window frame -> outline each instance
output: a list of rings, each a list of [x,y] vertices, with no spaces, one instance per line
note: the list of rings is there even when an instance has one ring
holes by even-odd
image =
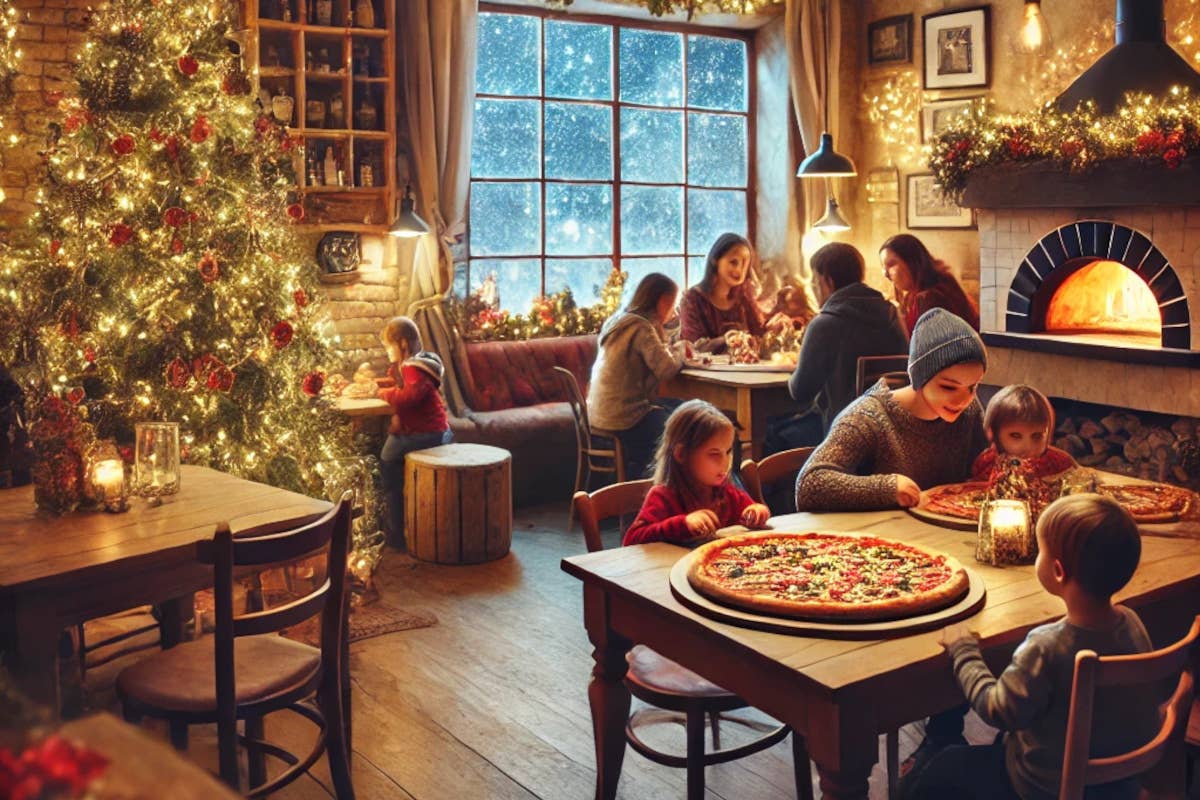
[[[578,14],[546,8],[513,6],[495,2],[479,2],[478,12],[538,17],[542,26],[539,38],[541,70],[545,70],[546,52],[545,21],[554,21],[599,24],[612,26],[612,95],[610,99],[563,98],[546,96],[544,74],[538,74],[539,95],[501,95],[474,93],[473,99],[534,101],[539,103],[540,129],[538,178],[478,178],[479,183],[537,183],[540,197],[540,252],[473,257],[470,252],[470,192],[477,180],[472,174],[466,206],[465,239],[461,257],[455,260],[451,285],[457,284],[459,268],[465,271],[465,294],[471,294],[471,261],[535,259],[540,263],[539,295],[546,296],[547,260],[578,261],[607,259],[618,268],[624,259],[681,258],[683,263],[683,292],[702,279],[703,275],[691,275],[689,260],[697,255],[688,252],[689,215],[688,190],[745,191],[746,237],[753,243],[756,235],[757,131],[756,119],[757,89],[755,31],[704,26],[692,23],[664,22],[595,14]],[[680,106],[660,106],[620,101],[620,28],[734,39],[743,42],[746,49],[746,111],[736,112],[690,106],[687,89],[687,42],[683,40],[683,94]],[[608,107],[612,126],[612,173],[607,181],[545,177],[545,130],[547,102]],[[551,255],[547,253],[546,197],[548,184],[610,186],[612,200],[611,253],[596,255]],[[655,183],[621,179],[620,107],[681,113],[683,165],[682,183]],[[704,186],[688,183],[688,116],[691,112],[746,118],[746,186]],[[621,187],[625,186],[676,188],[683,192],[682,253],[643,253],[624,255],[621,242]],[[520,314],[526,309],[509,309]]]

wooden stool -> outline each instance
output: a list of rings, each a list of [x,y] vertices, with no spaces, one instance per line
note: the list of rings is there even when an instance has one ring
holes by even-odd
[[[509,552],[512,534],[511,454],[506,450],[491,446],[461,443],[444,445],[408,453],[405,462],[405,540],[409,554],[422,560],[454,564],[472,564],[501,558]]]

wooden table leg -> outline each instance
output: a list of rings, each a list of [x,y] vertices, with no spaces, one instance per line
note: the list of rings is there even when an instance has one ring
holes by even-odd
[[[599,588],[584,586],[584,616],[590,640],[594,646],[593,657],[595,662],[588,690],[589,701],[592,715],[596,753],[596,800],[615,800],[626,746],[625,732],[631,701],[630,693],[624,682],[627,666],[626,656],[631,646],[630,642],[616,635],[607,625],[607,598]]]
[[[61,706],[59,679],[58,646],[61,630],[53,603],[33,596],[20,596],[16,600],[13,616],[14,637],[11,642],[11,674],[19,691],[35,703],[48,708],[55,719],[59,717]]]
[[[878,735],[875,729],[875,722],[859,703],[851,698],[843,698],[839,704],[811,709],[813,735],[807,738],[811,756],[817,767],[823,800],[867,800],[869,776],[878,757]]]
[[[159,604],[161,645],[164,650],[173,647],[184,640],[184,629],[187,623],[194,615],[194,606],[195,600],[193,592],[179,597],[164,601]],[[201,624],[198,619],[196,624]]]

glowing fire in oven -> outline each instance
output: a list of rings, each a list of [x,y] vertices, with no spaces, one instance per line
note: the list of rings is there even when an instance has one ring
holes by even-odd
[[[1087,264],[1070,275],[1057,289],[1050,300],[1045,317],[1044,330],[1053,333],[1114,333],[1161,337],[1162,319],[1157,300],[1147,284],[1135,273],[1123,265],[1112,261],[1098,260]]]

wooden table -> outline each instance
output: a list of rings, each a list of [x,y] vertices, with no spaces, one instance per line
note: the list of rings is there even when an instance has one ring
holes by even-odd
[[[154,508],[136,497],[126,513],[77,512],[59,517],[36,510],[32,486],[0,491],[0,647],[8,653],[14,679],[31,698],[56,710],[60,707],[57,649],[61,629],[87,620],[147,603],[162,604],[164,647],[178,643],[184,622],[191,614],[191,593],[211,585],[211,568],[195,562],[195,543],[212,537],[217,523],[229,520],[235,531],[264,523],[302,521],[328,511],[330,503],[197,466],[183,466],[180,492]]]
[[[385,434],[393,410],[389,403],[377,398],[351,398],[342,396],[336,399],[333,404],[334,408],[349,418],[354,433],[369,434]]]
[[[106,756],[110,762],[100,780],[104,788],[102,795],[126,798],[161,797],[168,789],[172,800],[231,800],[242,797],[208,772],[167,745],[109,714],[104,713],[66,723],[59,731],[60,736],[72,742],[83,745]]]
[[[733,692],[805,735],[826,799],[867,798],[868,775],[877,758],[879,734],[963,702],[935,631],[887,640],[844,641],[767,633],[713,621],[682,606],[670,592],[668,572],[686,550],[671,544],[659,543],[610,550],[564,559],[562,569],[584,582],[584,621],[596,660],[589,689],[597,753],[597,798],[615,798],[625,748],[624,727],[631,699],[624,682],[627,650],[635,643],[645,644]],[[895,511],[788,515],[771,520],[777,530],[863,531],[920,544],[952,554],[984,579],[988,593],[984,609],[966,621],[981,637],[985,658],[999,672],[1029,629],[1062,616],[1062,602],[1041,589],[1031,566],[995,568],[974,562],[974,534],[936,527]],[[1200,523],[1194,522],[1144,527],[1142,560],[1136,575],[1116,598],[1139,610],[1158,645],[1181,637],[1200,607],[1200,546],[1189,536]]]
[[[674,377],[659,383],[659,395],[682,399],[703,399],[722,410],[733,414],[740,428],[739,439],[750,443],[750,454],[742,453],[757,460],[761,457],[768,417],[796,412],[799,406],[791,399],[787,386],[790,374],[785,372],[740,372],[685,368]]]

